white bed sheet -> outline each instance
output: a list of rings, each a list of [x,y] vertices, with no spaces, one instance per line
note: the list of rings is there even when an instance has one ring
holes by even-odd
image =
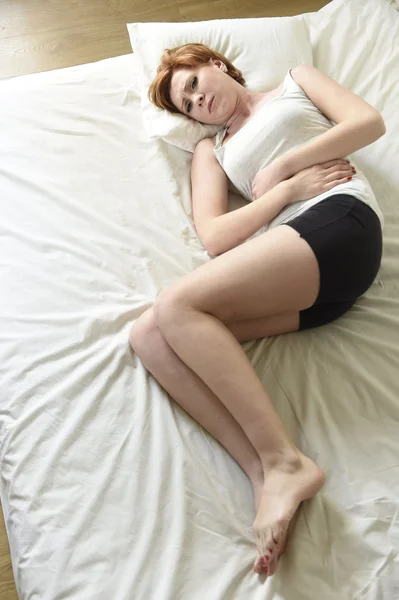
[[[383,114],[389,134],[354,156],[372,185],[385,215],[383,266],[374,285],[347,315],[322,329],[246,343],[244,347],[296,443],[328,472],[327,485],[313,501],[304,504],[277,575],[264,583],[253,573],[254,539],[251,527],[255,515],[250,485],[243,472],[223,448],[170,399],[128,347],[129,328],[163,288],[210,259],[197,238],[191,218],[189,172],[191,155],[158,141],[148,140],[142,127],[133,56],[129,55],[86,65],[13,79],[0,83],[0,291],[0,426],[1,494],[18,593],[22,600],[244,600],[341,600],[345,599],[390,600],[399,597],[398,568],[398,503],[399,241],[399,198],[397,86],[399,23],[396,12],[385,3],[335,0],[311,22],[316,66],[343,67],[353,90],[365,95]],[[353,35],[349,58],[343,47],[352,31],[364,26],[368,35],[380,34],[386,61],[376,61],[363,36]],[[324,45],[327,37],[334,42],[328,53]],[[231,196],[231,208],[241,204]]]

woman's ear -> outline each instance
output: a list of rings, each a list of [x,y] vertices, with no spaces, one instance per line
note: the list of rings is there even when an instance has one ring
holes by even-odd
[[[210,63],[218,67],[221,71],[226,72],[227,72],[227,68],[225,64],[219,59],[216,59],[212,57],[209,60]]]

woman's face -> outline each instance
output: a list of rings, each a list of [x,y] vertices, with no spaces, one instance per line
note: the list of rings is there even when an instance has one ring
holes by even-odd
[[[225,72],[226,66],[219,60],[210,59],[209,63],[197,68],[182,68],[175,71],[172,77],[170,90],[171,100],[178,110],[187,116],[204,124],[224,125],[232,115],[236,109],[238,98],[237,86],[242,87]]]

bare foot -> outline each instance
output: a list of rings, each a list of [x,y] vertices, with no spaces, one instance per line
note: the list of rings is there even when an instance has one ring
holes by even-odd
[[[312,460],[300,453],[295,460],[277,465],[267,473],[264,482],[263,489],[256,518],[254,522],[254,528],[258,553],[254,566],[254,571],[258,573],[265,573],[271,575],[275,572],[279,557],[284,551],[286,546],[288,527],[301,502],[314,496],[325,483],[325,474]]]

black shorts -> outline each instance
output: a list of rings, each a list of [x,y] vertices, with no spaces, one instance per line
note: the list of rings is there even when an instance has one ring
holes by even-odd
[[[309,308],[300,312],[300,330],[324,325],[340,317],[352,307],[358,297],[365,293],[374,281],[380,267],[382,254],[382,233],[380,221],[375,212],[363,202],[349,194],[336,194],[320,202],[285,224],[296,230],[310,245],[318,261],[320,272],[320,290],[315,303]]]

